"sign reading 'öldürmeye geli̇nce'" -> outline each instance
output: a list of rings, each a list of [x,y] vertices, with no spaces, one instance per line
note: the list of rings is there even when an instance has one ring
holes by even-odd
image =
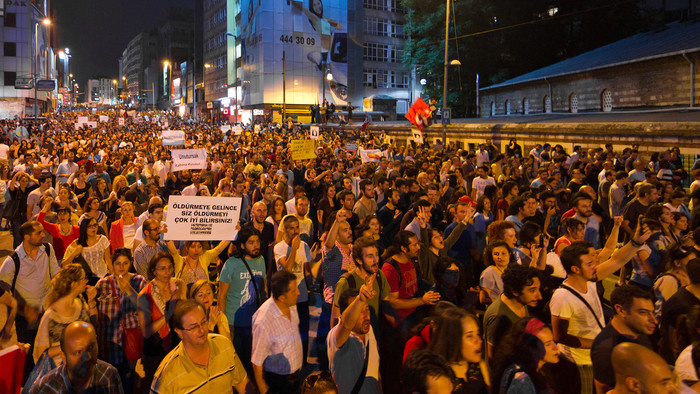
[[[170,196],[166,221],[168,229],[165,235],[165,240],[234,240],[237,234],[236,227],[239,221],[242,199],[238,197]]]

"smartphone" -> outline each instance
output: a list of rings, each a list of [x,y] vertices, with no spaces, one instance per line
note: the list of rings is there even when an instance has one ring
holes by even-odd
[[[140,179],[138,179],[136,183],[138,184],[136,185],[140,187],[141,185],[142,187],[142,183]]]

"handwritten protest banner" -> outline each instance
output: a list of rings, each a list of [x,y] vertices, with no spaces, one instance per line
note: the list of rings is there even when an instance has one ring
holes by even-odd
[[[172,161],[172,171],[179,171],[189,169],[205,169],[207,166],[206,158],[207,159],[206,149],[171,149]]]
[[[166,221],[168,230],[163,237],[167,240],[234,240],[237,234],[236,227],[239,221],[242,198],[238,197],[215,197],[193,196],[170,196]]]
[[[109,120],[109,116],[101,115],[99,117],[99,122],[108,122]]]
[[[354,142],[347,142],[346,145],[346,150],[349,152],[354,152],[358,150],[358,143]]]
[[[223,125],[219,127],[222,132],[226,132],[230,130],[231,130],[231,126],[229,125]]]
[[[305,160],[312,159],[316,158],[315,147],[315,141],[310,139],[308,140],[292,140],[291,144],[291,148],[292,156],[293,160]]]
[[[240,126],[234,126],[232,129],[234,135],[241,135],[243,132],[243,128]]]
[[[77,122],[77,123],[81,124],[89,122],[88,121],[88,117],[86,116],[79,116]]]
[[[181,145],[185,145],[185,135],[184,131],[180,130],[163,130],[162,133],[163,146]]]

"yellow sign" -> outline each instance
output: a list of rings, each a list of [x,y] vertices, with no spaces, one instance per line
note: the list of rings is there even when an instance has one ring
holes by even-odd
[[[292,140],[291,145],[292,160],[305,160],[312,159],[316,158],[315,149],[315,141],[311,139],[306,140]]]

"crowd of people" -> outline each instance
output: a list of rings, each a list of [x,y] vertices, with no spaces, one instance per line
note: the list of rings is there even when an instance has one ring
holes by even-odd
[[[109,111],[109,120],[92,128],[76,123],[77,117],[100,114],[62,113],[35,124],[1,119],[0,168],[0,240],[9,254],[0,267],[0,350],[17,344],[27,355],[24,386],[33,393],[97,392],[112,393],[257,392],[264,393],[657,393],[700,392],[700,293],[700,162],[688,174],[678,147],[645,156],[636,145],[617,151],[611,146],[567,149],[545,143],[523,149],[514,138],[500,148],[489,139],[470,150],[453,144],[396,144],[387,135],[361,130],[322,130],[312,159],[298,160],[292,156],[291,140],[310,138],[308,131],[298,125],[250,124],[237,134],[231,128],[163,113],[128,115]],[[240,219],[236,240],[165,240],[169,196],[241,197]],[[172,171],[170,149],[158,138],[164,128],[186,132],[185,148],[207,149],[207,169]],[[314,309],[321,308],[316,329],[311,324]]]

